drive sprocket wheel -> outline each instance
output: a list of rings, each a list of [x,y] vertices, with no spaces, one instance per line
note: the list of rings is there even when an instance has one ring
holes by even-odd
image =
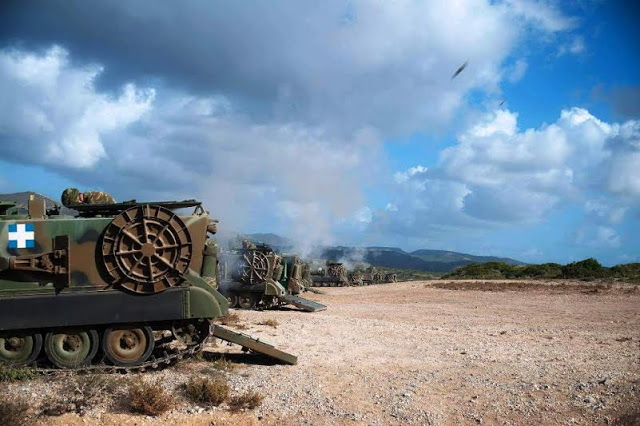
[[[267,279],[269,271],[269,261],[266,254],[256,250],[251,250],[243,254],[245,262],[241,268],[241,280],[248,284],[255,284],[264,282]]]
[[[126,210],[114,218],[107,227],[103,236],[102,247],[103,260],[107,271],[118,285],[137,293],[157,293],[181,283],[189,267],[193,252],[192,238],[184,222],[175,214],[166,208],[155,205],[139,205]]]

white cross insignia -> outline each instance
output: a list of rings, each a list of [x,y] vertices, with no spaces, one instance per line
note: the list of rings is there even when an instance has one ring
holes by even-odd
[[[8,249],[25,248],[35,248],[35,236],[34,227],[32,223],[27,223],[25,224],[9,224],[8,229]]]

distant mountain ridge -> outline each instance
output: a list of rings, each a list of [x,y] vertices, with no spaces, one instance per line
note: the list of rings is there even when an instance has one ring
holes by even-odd
[[[490,256],[480,256],[450,251],[422,249],[408,252],[396,247],[382,247],[378,246],[362,247],[332,246],[334,247],[322,247],[315,249],[311,256],[317,259],[325,259],[333,261],[341,261],[349,264],[366,263],[375,266],[402,269],[409,269],[428,272],[441,273],[449,273],[460,267],[475,263],[494,262],[503,262],[509,265],[524,265],[525,263],[509,258]],[[272,233],[248,234],[247,237],[256,242],[262,242],[282,251],[288,251],[295,250],[295,243],[291,240]]]

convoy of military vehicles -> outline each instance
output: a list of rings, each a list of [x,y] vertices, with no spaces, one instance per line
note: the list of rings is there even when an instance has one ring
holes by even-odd
[[[142,370],[170,363],[201,350],[206,339],[211,336],[241,345],[244,349],[262,353],[286,363],[296,364],[296,357],[258,340],[218,325],[215,320],[225,316],[229,308],[266,309],[289,304],[311,312],[323,310],[327,307],[299,296],[309,287],[363,285],[395,281],[395,275],[381,272],[372,267],[349,273],[342,263],[327,261],[324,267],[315,268],[294,254],[279,254],[270,247],[244,240],[241,247],[220,250],[216,241],[217,221],[211,218],[198,201],[117,202],[105,194],[65,190],[62,203],[77,212],[74,216],[60,214],[60,206],[46,206],[44,199],[31,198],[26,207],[15,202],[0,202],[0,363],[18,366],[34,365],[41,369],[71,369]]]

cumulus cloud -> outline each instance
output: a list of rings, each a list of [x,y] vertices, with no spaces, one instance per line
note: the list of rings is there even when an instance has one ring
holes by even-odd
[[[536,128],[518,129],[517,114],[505,109],[493,111],[459,134],[457,143],[441,152],[438,166],[428,169],[418,166],[396,173],[397,197],[389,201],[398,207],[396,212],[386,211],[381,222],[388,230],[408,228],[425,236],[431,235],[439,227],[452,226],[472,228],[489,227],[538,222],[547,218],[551,212],[571,204],[583,206],[585,215],[598,225],[591,228],[591,234],[575,239],[583,244],[616,247],[620,245],[620,237],[610,225],[620,224],[628,209],[638,205],[640,184],[640,156],[640,122],[608,123],[600,120],[583,108],[571,108],[562,111],[556,122]]]
[[[572,21],[547,3],[513,0],[502,3],[479,0],[444,2],[337,0],[322,2],[286,0],[277,2],[251,3],[219,1],[184,1],[179,3],[52,1],[42,5],[16,4],[4,11],[0,26],[5,37],[49,44],[53,40],[67,47],[79,58],[106,64],[100,82],[119,89],[121,82],[155,75],[172,84],[192,91],[222,94],[257,120],[299,121],[350,133],[365,125],[374,125],[385,134],[404,134],[423,129],[441,128],[460,108],[469,89],[496,90],[501,78],[501,64],[525,35],[522,23],[530,23],[536,32],[548,33],[568,29]],[[452,85],[448,76],[467,58],[471,64]],[[516,74],[523,71],[521,63]]]
[[[102,69],[97,66],[75,68],[70,66],[67,52],[58,47],[53,47],[43,55],[8,49],[0,50],[0,119],[0,138],[4,151],[4,158],[26,163],[42,163],[79,169],[91,167],[106,156],[103,135],[126,127],[139,119],[150,110],[154,95],[153,90],[139,90],[132,84],[125,85],[117,97],[96,93],[94,85],[95,79]]]
[[[77,67],[71,64],[67,52],[57,46],[41,54],[7,49],[0,51],[0,90],[4,95],[0,101],[0,143],[4,153],[3,160],[50,166],[71,179],[109,190],[119,199],[142,198],[188,198],[199,194],[213,214],[223,220],[227,228],[257,230],[261,226],[272,228],[280,224],[286,234],[316,243],[332,243],[331,226],[343,218],[353,216],[361,222],[367,219],[362,193],[364,164],[379,163],[380,137],[375,129],[362,128],[346,137],[339,137],[322,128],[282,122],[260,124],[235,111],[233,103],[224,96],[199,97],[170,88],[141,88],[126,83],[115,97],[98,92],[94,83],[102,71],[100,66]]]

